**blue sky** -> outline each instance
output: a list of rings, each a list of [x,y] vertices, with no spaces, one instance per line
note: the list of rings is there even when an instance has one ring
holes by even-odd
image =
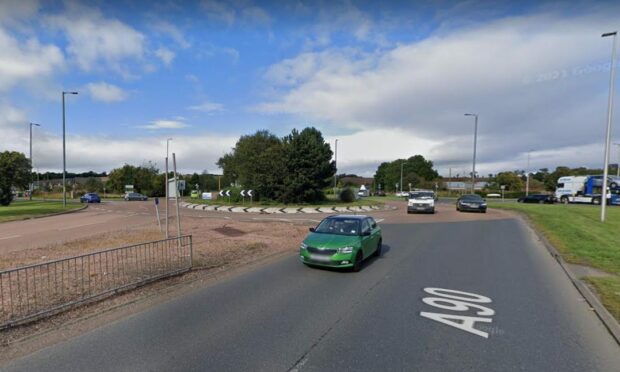
[[[471,111],[480,113],[479,170],[483,173],[525,168],[526,153],[532,150],[532,169],[565,165],[601,166],[611,41],[599,35],[620,28],[620,7],[611,2],[504,2],[464,1],[380,2],[370,1],[314,2],[310,1],[164,1],[160,2],[3,1],[0,5],[0,131],[0,149],[28,151],[27,122],[41,123],[34,136],[34,164],[40,171],[61,169],[61,90],[78,90],[79,96],[67,96],[68,170],[109,170],[120,165],[154,161],[161,166],[167,137],[174,138],[171,146],[183,171],[218,171],[214,162],[233,146],[237,137],[263,128],[285,136],[293,127],[317,126],[331,143],[338,137],[340,171],[372,175],[380,162],[421,153],[435,162],[441,174],[467,172],[471,158],[472,124],[462,113]]]

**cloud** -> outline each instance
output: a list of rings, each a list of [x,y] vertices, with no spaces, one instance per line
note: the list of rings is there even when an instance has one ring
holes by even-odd
[[[36,38],[32,37],[22,41],[15,38],[2,28],[0,28],[0,50],[2,51],[0,57],[0,92],[5,91],[23,82],[36,82],[42,79],[48,79],[52,77],[55,71],[63,65],[64,61],[64,57],[61,51],[57,46],[48,44],[41,44]]]
[[[175,57],[175,53],[168,49],[164,47],[160,47],[155,51],[155,55],[162,60],[163,63],[168,66],[170,65],[172,61]]]
[[[94,70],[107,68],[126,76],[130,75],[125,62],[133,60],[142,60],[145,50],[145,36],[134,28],[116,19],[104,17],[99,9],[87,7],[73,2],[67,2],[65,13],[58,15],[52,15],[47,17],[49,24],[62,30],[68,39],[67,51],[73,61],[83,70],[89,72]]]
[[[191,47],[191,43],[187,41],[182,31],[175,25],[169,22],[162,20],[157,20],[152,23],[152,28],[158,32],[164,34],[168,35],[171,39],[175,41],[177,45],[184,49]]]
[[[168,120],[164,119],[156,120],[151,122],[147,125],[137,126],[140,128],[153,130],[168,129],[179,129],[184,128],[190,126],[184,122],[182,117],[178,117],[173,120]]]
[[[247,2],[226,3],[226,2],[214,0],[201,0],[201,5],[208,18],[213,21],[224,23],[231,27],[236,22],[243,24],[255,26],[267,26],[271,23],[272,19],[268,12],[262,8]]]
[[[581,146],[602,147],[606,103],[608,71],[587,72],[583,67],[609,60],[610,43],[600,38],[601,30],[614,29],[616,12],[607,9],[600,12],[566,17],[550,13],[506,18],[429,37],[421,41],[398,45],[392,48],[367,51],[351,48],[332,48],[318,52],[306,52],[271,66],[264,75],[270,96],[254,108],[266,114],[288,114],[295,120],[309,121],[331,132],[402,131],[434,146],[424,148],[425,155],[443,166],[464,166],[471,161],[473,119],[464,117],[465,112],[478,112],[480,116],[478,139],[478,159],[481,172],[497,171],[496,164],[512,164],[511,168],[523,163],[522,154],[528,150],[553,151],[567,155],[566,161],[546,165],[579,164],[587,158],[592,166],[601,164],[602,153],[585,157],[568,156],[562,149]],[[377,134],[375,146],[381,146],[385,136]],[[414,148],[408,148],[409,156],[419,152]],[[359,147],[373,146],[370,142]]]
[[[94,100],[108,103],[113,102],[117,102],[122,101],[126,99],[127,95],[122,89],[114,85],[103,82],[96,83],[89,83],[86,88],[91,96]]]
[[[188,109],[193,110],[205,112],[211,112],[222,111],[224,107],[222,103],[216,103],[208,101],[204,101],[204,102],[198,105],[193,106],[189,106]]]

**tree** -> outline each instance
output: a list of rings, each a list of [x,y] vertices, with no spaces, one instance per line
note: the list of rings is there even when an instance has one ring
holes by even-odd
[[[102,192],[103,190],[103,183],[100,178],[96,177],[89,177],[84,183],[83,187],[86,192]]]
[[[408,186],[411,182],[412,188],[425,187],[433,187],[433,181],[439,177],[437,172],[433,168],[433,162],[425,159],[422,155],[416,155],[406,159],[398,159],[391,162],[384,162],[378,168],[375,174],[375,184],[381,184],[383,190],[390,191],[395,191],[397,182],[400,190],[401,174],[401,164],[402,166],[402,190],[408,189]]]
[[[258,196],[270,199],[280,199],[284,180],[285,163],[282,140],[268,131],[262,129],[251,135],[242,136],[237,142],[232,152],[225,155],[216,162],[223,170],[224,178],[233,181],[244,188],[254,190]]]
[[[312,127],[298,132],[295,128],[283,141],[283,152],[284,164],[286,171],[282,193],[279,199],[285,203],[306,202],[316,202],[325,199],[323,191],[330,183],[330,178],[334,176],[336,169],[335,163],[332,159],[333,154],[329,144],[325,142],[320,131]]]
[[[0,205],[7,206],[13,201],[13,188],[27,188],[29,183],[31,180],[31,164],[29,159],[27,159],[23,153],[12,151],[7,151],[0,153]]]
[[[125,190],[125,185],[133,185],[136,192],[140,192],[150,196],[154,196],[159,193],[160,186],[156,179],[159,173],[159,172],[154,163],[148,162],[138,167],[127,164],[120,168],[114,169],[110,172],[107,187],[110,190],[117,193],[123,193]],[[163,182],[164,186],[165,188],[165,182]]]
[[[520,176],[517,172],[499,172],[495,178],[495,182],[497,186],[505,185],[506,190],[515,191],[521,191],[523,187],[523,183]]]

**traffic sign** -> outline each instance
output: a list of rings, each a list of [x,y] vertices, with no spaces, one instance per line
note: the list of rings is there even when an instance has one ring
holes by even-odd
[[[231,196],[230,191],[231,190],[227,190],[226,192],[226,196],[230,197]]]
[[[252,194],[252,190],[248,190],[247,193],[248,196],[252,197],[253,195]]]
[[[159,198],[155,197],[157,198],[154,198],[155,204],[158,205],[159,203]]]
[[[245,190],[241,190],[240,195],[243,197],[245,197]]]
[[[219,192],[219,196],[222,196],[223,198],[224,194],[224,190],[222,190]]]

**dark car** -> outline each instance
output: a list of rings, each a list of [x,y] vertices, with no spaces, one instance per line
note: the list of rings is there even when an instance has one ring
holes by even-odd
[[[474,194],[463,195],[463,196],[459,197],[456,203],[456,210],[461,212],[466,211],[472,211],[486,213],[487,209],[487,205],[485,199],[478,195]]]
[[[382,197],[386,196],[386,193],[382,190],[377,190],[374,194],[374,196],[378,196]]]
[[[124,199],[126,201],[145,201],[148,199],[145,195],[138,193],[132,192],[130,192],[125,194]]]
[[[99,203],[101,202],[101,198],[100,197],[97,193],[86,193],[80,197],[80,202],[83,203]]]
[[[554,200],[553,196],[549,195],[541,194],[532,194],[534,195],[529,195],[518,199],[517,202],[524,203],[528,203],[549,204],[553,204]]]

